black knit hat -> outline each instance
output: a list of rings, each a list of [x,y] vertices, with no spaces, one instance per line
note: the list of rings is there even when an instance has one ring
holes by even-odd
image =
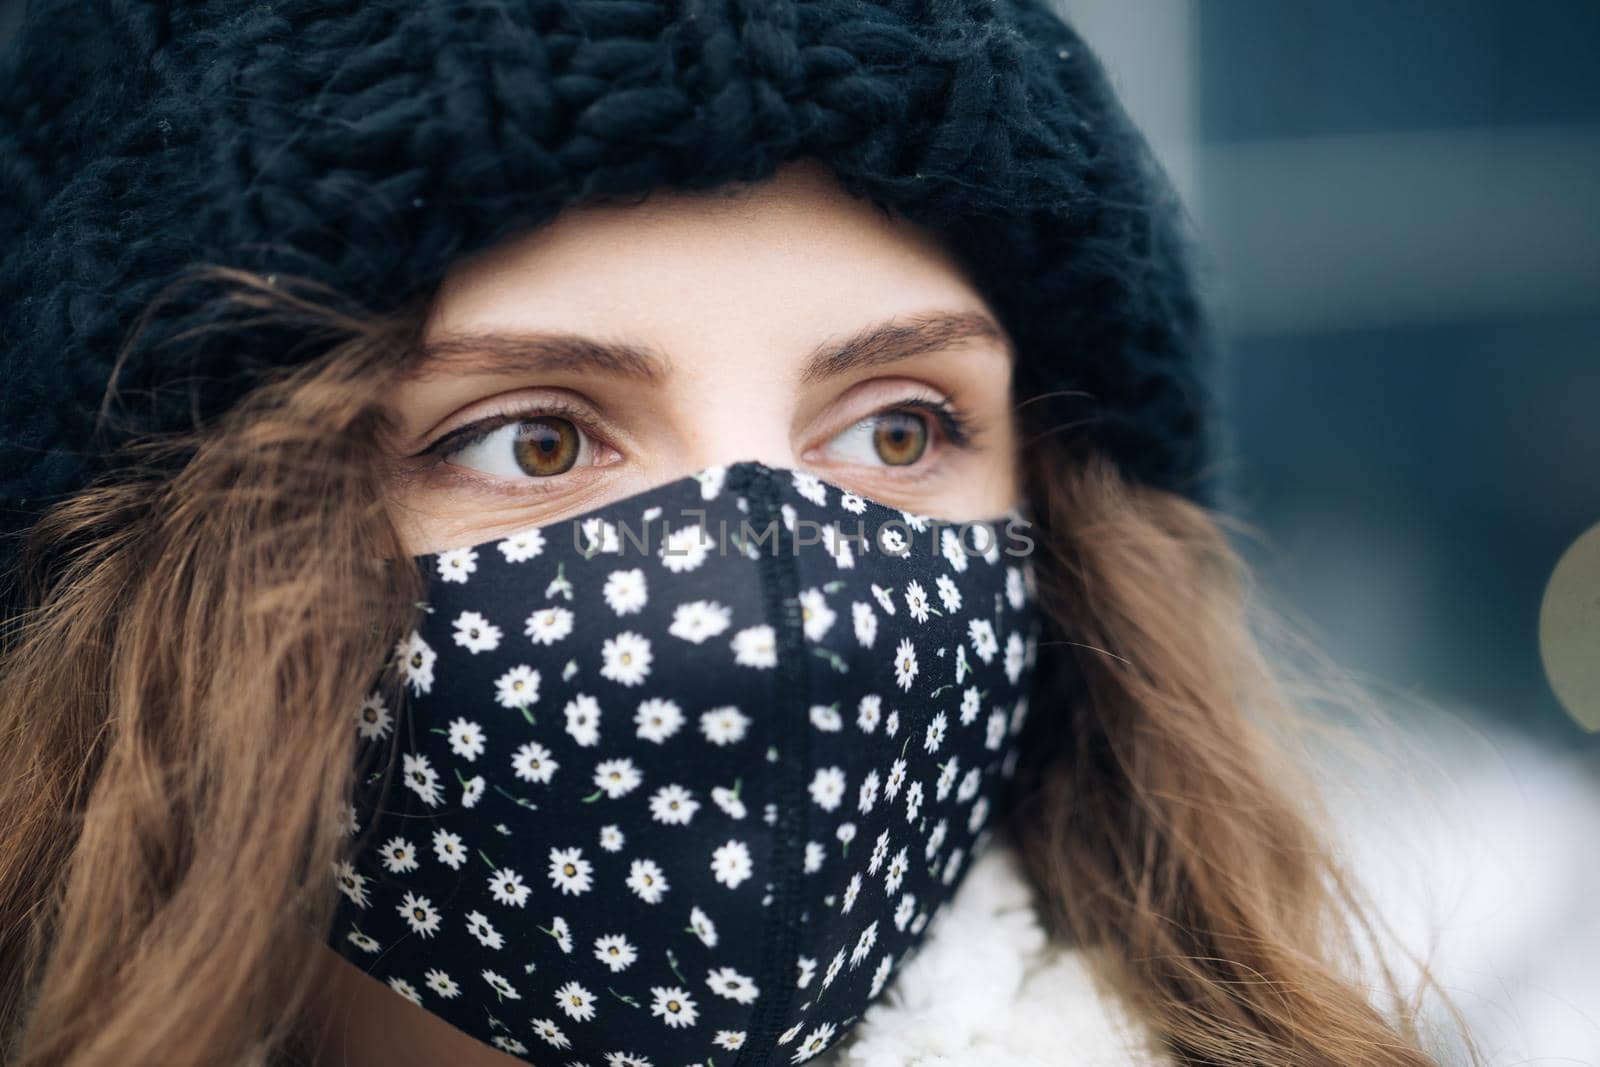
[[[1019,351],[1018,398],[1051,394],[1028,409],[1111,455],[1133,478],[1212,504],[1212,410],[1205,331],[1180,241],[1180,214],[1092,54],[1042,0],[189,0],[34,0],[0,70],[0,566],[10,561],[10,541],[50,502],[82,487],[130,435],[208,420],[244,394],[264,369],[314,353],[245,334],[177,337],[212,313],[202,302],[172,305],[143,331],[114,383],[124,401],[104,423],[96,417],[129,328],[158,291],[192,266],[208,263],[311,278],[336,288],[354,309],[387,310],[434,287],[455,258],[547,220],[577,200],[763,179],[792,157],[820,157],[848,190],[941,232],[1005,324]]]

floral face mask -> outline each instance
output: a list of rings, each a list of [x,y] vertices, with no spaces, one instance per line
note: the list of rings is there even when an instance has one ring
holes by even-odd
[[[947,525],[866,500],[806,474],[746,463],[713,469],[515,537],[417,557],[430,581],[421,622],[387,664],[407,682],[403,707],[387,708],[375,689],[356,717],[365,757],[396,756],[393,768],[363,775],[350,822],[358,847],[335,871],[342,894],[329,943],[348,960],[466,1033],[531,1062],[666,1067],[803,1063],[845,1035],[912,952],[991,835],[987,823],[1015,766],[1038,634],[1026,526],[1017,514],[974,524]]]

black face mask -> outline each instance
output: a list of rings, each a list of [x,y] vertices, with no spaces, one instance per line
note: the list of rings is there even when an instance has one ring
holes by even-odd
[[[398,766],[363,776],[353,817],[363,845],[336,873],[343,893],[329,941],[345,958],[468,1034],[533,1062],[668,1066],[802,1063],[844,1035],[914,949],[989,837],[987,822],[1014,767],[1038,638],[1025,526],[1016,515],[958,527],[905,514],[802,474],[743,463],[704,472],[514,538],[418,557],[430,580],[422,625],[396,648],[392,664],[408,682],[406,706],[390,710],[375,693],[357,714],[363,753],[394,744]]]

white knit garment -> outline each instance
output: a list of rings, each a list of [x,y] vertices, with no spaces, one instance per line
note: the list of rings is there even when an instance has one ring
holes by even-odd
[[[1015,1065],[1019,1067],[1158,1067],[1169,1062],[1137,1023],[1092,984],[1085,953],[1050,942],[1041,926],[1032,890],[1011,847],[998,838],[978,857],[949,906],[934,920],[923,946],[896,974],[891,986],[843,1041],[810,1063],[825,1067],[967,1067],[971,1065]]]

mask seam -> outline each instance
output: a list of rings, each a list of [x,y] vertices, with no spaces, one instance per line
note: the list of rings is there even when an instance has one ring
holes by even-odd
[[[793,984],[784,978],[798,952],[802,865],[808,815],[805,769],[809,764],[809,722],[804,704],[809,684],[799,600],[799,579],[793,538],[783,525],[774,474],[765,468],[752,468],[740,486],[749,504],[753,523],[758,531],[770,524],[776,532],[771,550],[759,547],[758,566],[764,605],[773,626],[777,660],[774,670],[773,721],[778,750],[774,796],[778,818],[772,858],[772,902],[763,942],[772,946],[761,968],[762,1004],[750,1037],[733,1067],[749,1067],[781,1061],[781,1053],[770,1059],[794,994]]]

